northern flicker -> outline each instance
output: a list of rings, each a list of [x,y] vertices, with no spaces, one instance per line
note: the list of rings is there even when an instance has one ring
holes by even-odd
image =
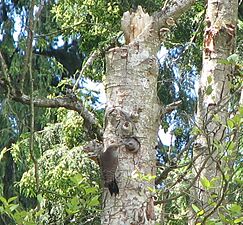
[[[113,144],[114,145],[110,145],[105,151],[101,153],[100,157],[100,161],[101,169],[104,181],[104,186],[108,188],[111,195],[111,197],[114,193],[115,195],[119,194],[119,189],[116,181],[115,174],[118,164],[118,151],[119,145]]]

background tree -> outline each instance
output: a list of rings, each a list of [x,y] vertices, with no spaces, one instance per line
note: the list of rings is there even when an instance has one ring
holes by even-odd
[[[235,121],[233,127],[228,127],[230,115],[234,117],[238,109],[237,107],[230,108],[231,97],[230,93],[230,79],[234,78],[234,65],[222,62],[232,55],[235,48],[236,29],[238,1],[234,1],[230,2],[226,1],[220,3],[220,7],[216,6],[214,1],[208,1],[207,11],[205,19],[206,25],[204,36],[203,66],[200,81],[198,107],[197,115],[198,127],[198,131],[199,135],[194,148],[194,153],[197,158],[194,165],[194,172],[198,179],[194,188],[194,208],[197,207],[200,209],[200,214],[196,209],[197,217],[190,220],[190,224],[195,224],[200,222],[204,224],[208,217],[212,217],[211,221],[220,221],[220,214],[222,218],[225,212],[221,207],[227,203],[225,196],[232,178],[235,162],[239,149],[238,141],[239,135],[232,131],[232,128],[239,130],[239,123]],[[231,90],[233,92],[237,90]]]

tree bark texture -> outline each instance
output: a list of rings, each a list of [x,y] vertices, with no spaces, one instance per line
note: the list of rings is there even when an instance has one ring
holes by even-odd
[[[111,196],[109,192],[105,190],[103,197],[104,211],[102,219],[102,224],[116,225],[119,224],[153,224],[155,218],[153,208],[153,200],[154,178],[156,171],[155,147],[157,142],[157,135],[159,124],[159,109],[157,99],[157,86],[158,64],[156,54],[159,48],[159,42],[152,27],[152,19],[148,14],[143,14],[140,7],[139,18],[143,25],[139,27],[134,24],[135,35],[138,36],[141,32],[136,33],[136,29],[143,29],[142,35],[134,41],[130,40],[134,37],[129,33],[129,44],[122,47],[110,49],[106,56],[107,70],[105,81],[107,101],[104,138],[104,149],[113,144],[122,144],[118,149],[118,167],[115,174],[119,188],[119,195]],[[142,17],[146,19],[142,21]]]
[[[174,24],[174,21],[193,4],[195,0],[172,0],[169,5],[166,4],[159,12],[155,12],[152,17],[143,11],[140,5],[135,13],[124,12],[121,25],[125,37],[126,45],[114,48],[109,50],[106,55],[106,66],[107,70],[104,82],[106,91],[107,101],[107,105],[105,114],[104,133],[103,138],[104,148],[101,154],[101,169],[104,181],[103,202],[103,214],[101,218],[101,224],[118,225],[126,225],[155,224],[155,218],[153,198],[154,194],[156,169],[156,154],[155,147],[157,144],[157,138],[161,108],[159,108],[157,94],[158,61],[156,56],[159,49],[164,30],[169,30],[168,27]],[[108,166],[110,160],[114,165]]]
[[[230,79],[233,74],[233,67],[228,64],[223,64],[222,61],[226,59],[234,52],[238,4],[238,0],[209,0],[205,19],[206,25],[204,36],[203,67],[200,79],[199,94],[197,117],[197,122],[200,133],[194,149],[194,154],[197,158],[194,169],[195,176],[199,177],[192,192],[192,203],[199,208],[204,210],[204,214],[201,220],[196,218],[195,212],[191,211],[192,215],[189,219],[189,224],[195,224],[198,222],[205,222],[204,219],[211,216],[215,218],[218,205],[222,199],[223,193],[227,185],[222,179],[223,175],[219,168],[223,166],[221,159],[224,151],[220,150],[220,146],[227,142],[226,137],[227,131],[225,126],[228,114],[228,105],[230,93]],[[214,187],[207,189],[201,184],[200,179],[205,177],[210,181],[215,181]],[[216,204],[210,204],[213,200]]]

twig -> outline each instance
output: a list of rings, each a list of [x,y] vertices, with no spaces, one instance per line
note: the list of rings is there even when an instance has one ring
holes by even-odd
[[[168,4],[169,0],[166,0],[163,6],[161,11],[164,11]]]
[[[225,198],[225,196],[228,186],[229,182],[230,181],[226,179],[225,175],[220,166],[219,162],[212,158],[213,160],[214,161],[215,161],[217,165],[217,169],[221,172],[223,179],[223,180],[225,184],[224,184],[221,197],[213,209],[205,216],[204,217],[202,223],[203,224],[205,224],[206,220],[217,210]]]
[[[210,155],[206,157],[204,162],[199,170],[197,174],[194,178],[190,184],[186,189],[187,190],[183,191],[179,194],[173,197],[169,198],[168,198],[165,200],[156,201],[155,203],[157,204],[155,205],[165,203],[169,201],[174,200],[184,195],[184,191],[185,192],[189,191],[194,184],[198,179],[199,178],[201,173],[205,167],[207,162],[211,157],[211,155]]]
[[[8,68],[4,58],[0,50],[0,57],[1,65],[4,77],[5,77],[5,82],[7,83],[6,87],[7,91],[7,96],[9,96],[11,86],[11,82],[8,72]]]
[[[163,172],[161,173],[159,177],[156,178],[155,183],[156,184],[158,184],[162,182],[162,180],[166,179],[170,172],[175,169],[181,168],[188,165],[188,164],[180,166],[177,165],[173,165],[165,168]],[[188,142],[184,148],[182,149],[177,157],[177,160],[179,160],[183,153],[190,148],[193,143],[196,139],[198,135],[194,135]],[[194,158],[190,164],[193,162],[194,162],[195,159]],[[190,165],[189,166],[190,168]]]
[[[165,107],[165,113],[169,113],[177,108],[182,102],[182,100],[180,100],[175,102],[174,102],[170,104]]]
[[[79,74],[79,76],[75,83],[73,87],[73,92],[78,88],[79,84],[79,82],[81,79],[85,70],[90,66],[92,65],[95,59],[96,59],[100,52],[96,50],[96,51],[93,52],[88,59],[82,68]]]

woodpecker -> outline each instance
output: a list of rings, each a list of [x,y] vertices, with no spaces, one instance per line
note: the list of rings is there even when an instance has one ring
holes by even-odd
[[[104,152],[101,153],[100,158],[100,164],[103,177],[104,181],[104,186],[108,188],[111,195],[111,197],[114,193],[116,197],[117,194],[119,194],[119,190],[115,176],[115,173],[118,166],[118,149],[120,145],[115,144],[111,144]]]

